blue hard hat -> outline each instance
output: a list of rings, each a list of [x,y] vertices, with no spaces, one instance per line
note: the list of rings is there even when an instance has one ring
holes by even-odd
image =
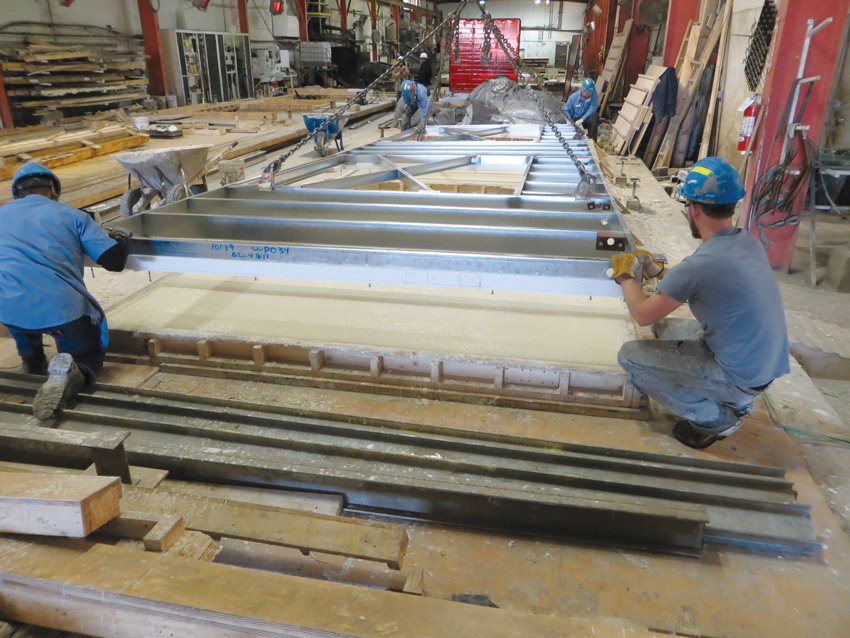
[[[729,205],[738,202],[746,193],[742,178],[737,170],[726,161],[718,157],[707,157],[695,163],[688,174],[683,184],[678,190],[678,195],[695,202],[713,205]]]
[[[593,79],[587,77],[582,83],[582,90],[583,90],[589,93],[593,93],[597,91]]]
[[[414,87],[414,83],[410,80],[404,80],[401,85],[401,91],[402,95],[406,97],[412,92]]]
[[[57,195],[61,194],[61,185],[58,178],[51,170],[44,166],[35,162],[27,162],[16,171],[14,175],[11,189],[14,198],[18,199],[17,188],[20,181],[26,178],[39,175],[48,177],[52,179]]]

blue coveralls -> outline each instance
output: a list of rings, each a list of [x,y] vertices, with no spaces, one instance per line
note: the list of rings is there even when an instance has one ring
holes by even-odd
[[[85,287],[83,279],[85,256],[95,261],[117,243],[88,215],[72,207],[39,195],[32,194],[0,206],[0,321],[9,331],[26,368],[38,369],[45,358],[42,337],[45,333],[55,338],[58,351],[70,353],[89,382],[102,366],[104,352],[108,342],[108,331],[103,309]]]
[[[422,122],[425,123],[426,121],[429,105],[428,91],[426,86],[418,83],[414,83],[414,90],[403,97],[406,106],[411,107],[411,111],[415,112],[416,108],[421,109],[422,117]],[[410,128],[409,119],[406,119],[406,123],[403,125],[402,130],[406,130]]]
[[[583,118],[583,125],[592,139],[596,139],[596,135],[598,126],[598,114],[599,100],[598,93],[594,91],[587,99],[582,98],[582,91],[580,90],[570,95],[565,105],[563,110],[566,116],[574,121]]]

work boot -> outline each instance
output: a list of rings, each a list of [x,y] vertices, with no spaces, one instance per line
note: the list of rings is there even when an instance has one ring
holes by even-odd
[[[65,407],[69,400],[76,396],[86,385],[85,377],[75,364],[70,354],[60,353],[53,357],[48,367],[48,380],[39,388],[33,403],[33,415],[40,420],[48,420],[58,415]]]
[[[693,449],[704,449],[716,442],[724,439],[737,431],[742,426],[742,421],[738,420],[735,424],[719,432],[705,432],[687,420],[679,420],[673,428],[673,434],[678,441]]]
[[[43,354],[40,356],[24,359],[22,359],[22,369],[21,367],[22,373],[43,376],[47,376],[48,372],[48,363],[46,358]]]

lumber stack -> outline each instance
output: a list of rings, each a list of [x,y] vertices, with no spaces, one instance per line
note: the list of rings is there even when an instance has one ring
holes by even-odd
[[[147,98],[147,79],[145,73],[145,56],[138,43],[128,50],[110,46],[93,46],[86,44],[57,45],[37,38],[35,42],[30,41],[24,46],[3,51],[0,63],[6,92],[14,111],[16,122],[22,123],[34,116],[44,118],[58,112],[63,114],[69,111],[87,112],[100,111],[119,103],[138,102]]]
[[[27,161],[36,161],[49,168],[64,166],[95,157],[137,147],[147,143],[148,137],[123,123],[93,122],[78,129],[32,127],[20,133],[16,133],[17,129],[9,129],[8,134],[0,137],[0,179],[11,179],[18,168]]]

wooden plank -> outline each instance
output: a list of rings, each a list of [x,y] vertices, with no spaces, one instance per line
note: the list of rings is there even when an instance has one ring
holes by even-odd
[[[201,497],[158,490],[148,490],[126,485],[121,506],[134,510],[183,516],[186,528],[212,535],[263,542],[297,548],[303,551],[315,551],[382,562],[394,569],[400,569],[408,541],[406,532],[399,526],[375,523],[351,519]]]
[[[727,0],[724,7],[723,30],[720,40],[711,93],[710,95],[703,134],[698,155],[698,160],[707,157],[712,151],[715,114],[718,102],[721,80],[725,75],[725,61],[731,29],[732,0]]]
[[[108,477],[95,477],[80,475],[40,474],[29,474],[14,472],[0,472],[0,532],[73,537],[84,537],[119,514],[119,500],[121,496],[121,485],[119,479]]]
[[[599,110],[601,116],[611,96],[616,89],[621,72],[625,62],[627,49],[633,22],[630,18],[625,23],[622,31],[614,35],[600,78],[602,86],[598,88],[601,96]]]
[[[463,604],[426,596],[418,596],[229,566],[110,546],[79,542],[70,547],[41,543],[28,544],[14,539],[0,539],[0,577],[3,583],[0,613],[5,618],[103,638],[131,638],[149,636],[244,638],[293,638],[309,636],[317,638],[447,638],[455,636],[485,636],[489,638],[552,638],[556,636],[593,636],[597,638],[623,638],[625,631],[621,621],[559,617]],[[659,638],[659,634],[629,626],[628,638]]]
[[[145,551],[163,552],[169,550],[184,533],[185,529],[182,517],[171,514],[156,514],[127,511],[122,511],[120,515],[107,522],[98,532],[98,534],[115,537],[142,540]]]
[[[697,89],[702,73],[719,41],[722,32],[729,16],[724,15],[724,21],[715,24],[699,58],[694,64],[694,72],[690,78],[684,95],[680,92],[678,99],[676,114],[671,117],[670,123],[652,168],[656,169],[669,166],[672,157],[677,136],[682,124],[686,117],[696,95]]]

